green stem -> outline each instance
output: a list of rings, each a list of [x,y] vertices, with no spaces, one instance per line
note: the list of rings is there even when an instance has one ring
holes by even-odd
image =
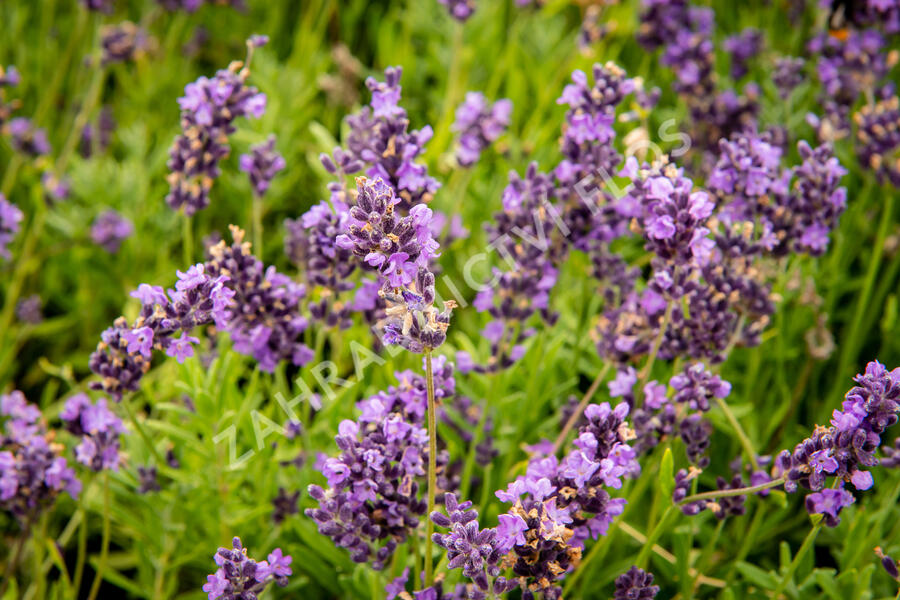
[[[5,348],[7,344],[6,333],[10,331],[16,305],[26,278],[35,265],[31,259],[43,227],[46,215],[46,208],[40,200],[35,207],[35,214],[22,246],[11,281],[4,296],[4,304],[0,320],[0,346]]]
[[[4,196],[8,196],[15,181],[17,173],[23,162],[21,155],[17,153],[12,156],[4,174],[4,177],[0,186],[0,191]]]
[[[144,428],[138,420],[136,415],[130,402],[130,398],[126,393],[123,397],[120,403],[124,408],[129,418],[140,436],[159,464],[165,464],[165,460],[156,448],[151,438]]]
[[[44,537],[46,526],[46,515],[41,517],[39,526],[35,530],[32,537],[33,553],[33,577],[36,588],[36,598],[44,598],[44,589],[45,579],[42,572],[43,555],[44,545]]]
[[[687,504],[692,502],[745,495],[748,495],[783,485],[785,481],[784,477],[779,478],[759,485],[741,488],[710,491],[692,495],[686,497],[677,504],[681,505]]]
[[[73,122],[69,135],[57,160],[56,169],[61,174],[64,170],[81,136],[82,131],[87,123],[91,113],[95,108],[99,100],[107,71],[105,67],[97,65],[94,67],[94,73],[86,99],[82,105]]]
[[[89,593],[88,600],[95,600],[99,591],[108,558],[110,531],[110,504],[109,477],[108,473],[104,473],[103,488],[104,502],[102,531],[101,554],[96,573]]]
[[[432,349],[426,349],[425,354],[427,392],[427,410],[429,441],[428,480],[426,524],[425,555],[425,587],[429,587],[433,584],[432,537],[434,529],[430,516],[434,510],[436,487],[436,456],[437,450],[436,435],[436,412],[432,363]]]
[[[776,600],[778,600],[783,591],[791,581],[794,573],[798,567],[800,562],[813,545],[824,519],[820,517],[810,531],[775,590],[772,597]]]
[[[73,583],[73,589],[77,595],[80,588],[83,575],[87,552],[87,514],[82,504],[81,510],[82,516],[82,520],[79,526],[78,545],[78,551]]]
[[[192,264],[193,256],[193,234],[192,221],[190,216],[183,214],[183,260],[185,269]]]
[[[652,347],[646,363],[640,375],[639,391],[642,395],[642,391],[650,375],[656,358],[663,342],[669,323],[673,309],[674,302],[670,300],[667,304],[666,309],[659,326],[659,331]]]
[[[692,578],[690,589],[690,597],[693,598],[693,591],[697,589],[701,575],[706,570],[709,561],[723,530],[726,521],[722,518],[718,523],[711,540],[706,542],[705,547],[697,564],[695,574]]]
[[[2,584],[0,584],[0,598],[3,598],[9,584],[21,558],[22,551],[27,534],[29,521],[26,521],[22,533],[17,539],[15,545],[12,550],[12,553],[5,569]]]
[[[252,212],[251,218],[252,222],[253,240],[253,244],[257,258],[262,259],[263,241],[263,234],[262,215],[263,209],[262,198],[254,192],[253,195],[251,208]]]
[[[562,430],[556,440],[551,454],[555,455],[559,450],[565,441],[568,434],[580,417],[605,377],[611,367],[610,363],[605,363],[578,405],[565,424]]]
[[[721,398],[716,397],[716,401],[719,406],[734,429],[747,456],[755,472],[759,469],[756,452],[751,441],[726,402]]]

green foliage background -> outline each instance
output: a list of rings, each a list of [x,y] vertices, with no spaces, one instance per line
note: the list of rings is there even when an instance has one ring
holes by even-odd
[[[522,172],[530,161],[554,165],[564,108],[555,103],[572,70],[611,60],[664,91],[650,131],[669,118],[685,124],[686,109],[669,89],[673,76],[634,41],[638,3],[632,0],[604,9],[611,31],[585,54],[575,46],[582,9],[564,0],[549,0],[541,10],[516,8],[511,0],[480,0],[476,16],[459,27],[434,0],[251,0],[247,12],[207,5],[193,15],[163,12],[154,2],[120,2],[114,16],[90,15],[72,0],[9,0],[0,4],[0,64],[16,64],[22,75],[20,112],[49,131],[55,164],[64,163],[74,191],[71,200],[45,207],[40,186],[40,165],[20,162],[6,142],[0,143],[1,188],[27,215],[13,248],[14,260],[0,265],[0,390],[21,389],[53,418],[70,392],[85,387],[88,359],[102,332],[119,314],[135,316],[138,306],[127,294],[142,282],[171,286],[177,270],[201,260],[200,239],[233,223],[249,228],[250,184],[237,167],[237,156],[274,131],[288,164],[265,198],[263,259],[294,275],[282,252],[283,223],[325,197],[329,178],[316,157],[342,140],[342,119],[369,99],[362,80],[390,65],[403,65],[403,101],[414,129],[431,123],[437,131],[426,156],[430,171],[444,183],[433,205],[448,214],[461,214],[472,234],[444,251],[442,266],[458,282],[466,260],[485,248],[482,224],[498,209],[509,169]],[[377,598],[407,557],[402,549],[392,572],[377,574],[354,564],[301,513],[277,527],[271,523],[271,501],[279,487],[304,490],[300,508],[312,506],[305,487],[323,478],[310,467],[317,452],[332,453],[338,422],[355,416],[354,402],[393,383],[394,370],[422,367],[406,353],[367,368],[357,386],[340,390],[311,421],[304,403],[305,434],[292,442],[274,433],[256,448],[251,410],[285,422],[274,394],[296,395],[295,375],[317,387],[309,370],[267,375],[219,341],[217,358],[205,369],[198,360],[160,361],[128,404],[145,429],[124,437],[127,465],[109,476],[110,498],[105,504],[102,477],[82,473],[86,491],[78,503],[64,497],[44,522],[9,598],[72,597],[66,581],[82,541],[90,552],[87,575],[96,567],[103,513],[111,519],[112,550],[102,593],[108,598],[199,598],[215,549],[239,534],[253,556],[262,557],[277,545],[295,557],[289,588],[266,592],[272,598]],[[856,163],[849,139],[836,146],[848,174],[849,205],[827,255],[818,261],[796,258],[787,263],[776,290],[783,300],[758,349],[738,349],[721,372],[735,387],[729,402],[757,449],[792,447],[818,423],[825,423],[866,361],[877,358],[891,367],[900,364],[897,311],[900,252],[897,189],[880,185]],[[601,367],[590,334],[600,301],[587,258],[575,254],[566,266],[552,301],[561,321],[532,339],[525,359],[499,376],[458,375],[458,388],[489,409],[500,456],[485,471],[468,466],[481,482],[469,490],[489,525],[501,508],[492,493],[524,468],[522,444],[555,437],[566,398],[582,394]],[[666,598],[767,598],[811,526],[800,497],[774,491],[768,499],[751,498],[747,515],[718,524],[710,514],[674,520],[657,542],[675,557],[674,565],[655,554],[650,563]],[[240,122],[209,208],[193,218],[194,253],[185,249],[182,217],[165,206],[167,153],[179,126],[177,99],[186,84],[244,57],[244,41],[251,33],[267,33],[272,41],[253,58],[251,82],[268,95],[269,107],[262,120]],[[875,468],[875,487],[844,513],[840,527],[822,532],[787,587],[789,598],[869,599],[893,597],[897,587],[876,564],[874,545],[900,555],[900,473]],[[811,14],[794,27],[784,18],[785,2],[735,4],[716,0],[717,40],[751,25],[766,31],[766,49],[748,77],[762,85],[764,125],[785,125],[796,138],[813,139],[803,116],[817,108],[814,69],[789,102],[780,102],[770,81],[774,55],[800,55],[816,24]],[[513,122],[507,135],[469,172],[451,167],[453,111],[467,89],[514,101]],[[568,597],[610,598],[613,578],[633,564],[642,544],[615,527],[567,586]],[[95,67],[101,26],[126,19],[147,25],[157,45],[134,63]],[[623,520],[641,533],[651,530],[669,502],[656,482],[661,451],[645,460],[643,476],[622,490],[629,501]],[[111,106],[117,125],[110,151],[87,159],[66,150],[78,119],[94,120],[101,105]],[[135,224],[134,235],[113,256],[89,241],[89,224],[107,206],[119,210]],[[445,355],[464,348],[484,361],[489,346],[478,334],[487,319],[468,306],[456,311]],[[360,325],[341,335],[318,333],[309,341],[345,375],[352,374],[351,339],[368,346],[371,335]],[[713,463],[701,480],[707,490],[741,449],[724,415],[714,410]],[[822,313],[837,346],[825,360],[813,359],[804,337]],[[14,300],[33,292],[42,295],[46,320],[36,327],[14,321]],[[137,495],[136,466],[158,464],[163,491]],[[241,467],[229,468],[228,446],[213,439],[233,424],[237,429],[237,453],[256,452]],[[358,75],[342,74],[333,49],[343,44],[361,65]],[[728,583],[725,588],[692,584],[691,568]],[[0,516],[5,549],[18,533],[16,524]],[[339,77],[346,93],[326,94],[322,77]],[[202,26],[209,39],[195,51],[184,50]],[[168,468],[161,457],[173,448],[182,468]],[[461,452],[459,439],[441,428],[452,454]],[[304,450],[304,466],[283,465]],[[718,71],[727,82],[727,58],[722,55]],[[184,408],[185,394],[196,404],[196,414]],[[812,283],[821,305],[810,303]]]

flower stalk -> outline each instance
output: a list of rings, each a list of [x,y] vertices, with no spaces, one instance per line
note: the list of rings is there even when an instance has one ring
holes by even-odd
[[[431,515],[434,510],[436,487],[436,455],[437,451],[436,434],[436,413],[433,370],[432,365],[432,352],[430,348],[425,351],[426,378],[427,392],[427,411],[429,442],[427,501],[427,515]],[[433,582],[432,537],[434,526],[430,518],[426,518],[425,560],[425,587],[430,587]]]

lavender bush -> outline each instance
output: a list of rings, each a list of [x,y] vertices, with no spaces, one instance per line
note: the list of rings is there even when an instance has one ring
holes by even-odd
[[[896,75],[900,53],[900,5],[893,1],[764,3],[749,10],[720,0],[537,1],[431,0],[415,3],[162,0],[150,3],[1,4],[0,127],[0,598],[209,598],[360,598],[470,600],[825,598],[858,600],[899,597],[900,337],[898,333],[900,129]]]

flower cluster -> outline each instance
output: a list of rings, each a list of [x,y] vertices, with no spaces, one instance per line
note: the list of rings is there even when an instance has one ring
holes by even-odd
[[[208,595],[209,600],[252,600],[258,597],[267,586],[273,582],[282,587],[287,586],[287,577],[293,573],[290,567],[293,558],[289,555],[284,555],[279,547],[268,555],[268,560],[257,561],[249,557],[239,537],[233,537],[232,549],[220,547],[213,557],[218,568],[215,573],[207,576],[207,582],[202,588]]]
[[[604,65],[594,64],[592,71],[594,83],[590,86],[586,74],[577,70],[572,75],[572,83],[567,85],[557,103],[568,105],[560,143],[560,150],[563,157],[554,170],[557,185],[555,193],[562,203],[556,210],[562,214],[561,222],[556,223],[571,247],[589,253],[596,266],[598,277],[602,279],[615,267],[616,260],[608,251],[607,245],[627,233],[628,218],[620,211],[615,194],[598,184],[606,184],[617,170],[622,158],[613,144],[615,133],[613,126],[617,110],[628,94],[641,91],[640,82],[628,78],[622,69],[610,62]]]
[[[47,169],[41,176],[41,184],[48,202],[59,202],[67,200],[71,193],[70,181],[67,177],[59,175]]]
[[[210,258],[205,267],[210,277],[227,280],[231,298],[216,325],[230,334],[236,351],[255,358],[263,371],[271,372],[281,360],[290,360],[294,365],[301,366],[313,359],[313,352],[300,340],[308,325],[308,319],[301,314],[301,303],[305,295],[305,287],[295,282],[289,277],[277,272],[274,266],[265,267],[259,259],[252,255],[249,242],[244,242],[244,231],[231,225],[233,243],[227,246],[224,239],[207,249]]]
[[[266,142],[255,145],[250,148],[250,153],[241,155],[239,162],[240,170],[248,175],[255,195],[261,197],[265,194],[269,187],[271,181],[278,172],[284,169],[286,164],[284,158],[275,149],[275,135],[270,135]]]
[[[897,423],[900,410],[900,368],[889,371],[880,363],[873,361],[868,364],[864,373],[854,377],[857,385],[847,392],[841,410],[835,410],[829,427],[818,426],[811,436],[796,446],[792,452],[784,451],[776,458],[775,470],[785,476],[785,491],[794,493],[800,486],[814,492],[807,496],[806,503],[810,513],[824,514],[827,525],[834,526],[839,522],[839,511],[855,501],[854,495],[842,488],[846,480],[858,490],[870,489],[874,483],[872,474],[863,468],[877,464],[876,452],[882,444],[881,436],[888,428]],[[831,474],[836,478],[837,486],[825,490],[826,477]]]
[[[894,95],[873,105],[865,105],[853,116],[857,126],[857,154],[861,164],[871,169],[882,182],[886,181],[894,185],[900,185],[900,98]]]
[[[35,294],[19,299],[16,305],[16,318],[23,323],[33,324],[38,324],[43,321],[42,306],[42,300],[39,294]]]
[[[445,534],[435,533],[432,538],[437,545],[447,550],[448,569],[461,568],[464,576],[473,580],[476,589],[470,591],[468,597],[474,600],[484,600],[489,592],[493,595],[506,593],[517,587],[517,582],[500,576],[500,561],[512,547],[509,535],[502,538],[498,535],[498,529],[480,529],[478,519],[478,512],[473,509],[470,501],[458,503],[455,494],[449,493],[445,495],[446,515],[436,511],[431,513],[430,518],[438,527],[449,528],[450,532]]]
[[[123,241],[132,235],[134,230],[132,223],[115,210],[109,209],[99,214],[95,220],[91,227],[91,238],[94,243],[103,248],[108,252],[113,254],[118,251]]]
[[[246,9],[245,0],[157,0],[157,3],[170,12],[179,11],[184,11],[188,13],[195,12],[204,4],[227,5],[239,10]]]
[[[347,175],[362,170],[362,163],[340,148],[335,148],[333,158],[324,153],[320,155],[320,160],[327,171],[339,179],[328,184],[330,199],[313,206],[297,220],[286,219],[285,253],[294,264],[301,268],[309,288],[309,309],[311,316],[329,327],[338,326],[342,328],[349,327],[352,323],[350,316],[351,310],[362,310],[373,316],[383,307],[384,301],[377,296],[378,284],[370,280],[366,281],[360,289],[364,291],[375,291],[361,302],[348,302],[345,295],[356,286],[349,278],[356,269],[357,261],[350,250],[339,245],[336,240],[349,226],[349,191],[346,182]]]
[[[221,70],[211,79],[204,76],[185,87],[185,95],[178,100],[181,110],[181,134],[177,136],[171,149],[168,163],[170,192],[165,200],[174,211],[182,208],[188,216],[208,206],[210,190],[214,180],[220,173],[219,162],[229,154],[228,137],[235,131],[234,120],[240,117],[261,117],[266,108],[266,96],[253,87],[245,85],[250,71],[240,62],[233,62],[227,70]]]
[[[98,12],[109,14],[113,12],[113,0],[82,0],[82,3],[88,11]]]
[[[509,173],[509,183],[503,193],[503,211],[494,215],[494,222],[485,226],[493,248],[508,262],[506,271],[494,267],[491,278],[477,294],[473,304],[479,312],[486,312],[494,319],[485,326],[483,334],[492,344],[489,364],[472,367],[481,372],[488,372],[507,368],[524,355],[524,341],[536,332],[525,323],[532,315],[539,313],[545,322],[553,323],[557,317],[549,309],[549,293],[557,281],[556,259],[562,257],[567,249],[555,224],[561,221],[561,215],[550,202],[554,189],[550,175],[538,172],[536,162],[528,166],[524,180],[514,172]],[[524,238],[524,243],[516,238]]]
[[[350,208],[346,232],[336,238],[336,245],[352,252],[371,268],[377,269],[381,279],[381,294],[388,304],[383,325],[385,343],[399,345],[415,353],[438,347],[445,341],[452,308],[456,305],[452,301],[444,302],[444,311],[438,311],[434,305],[435,300],[434,275],[429,269],[430,260],[437,256],[438,243],[432,238],[431,225],[433,213],[424,203],[413,206],[406,217],[395,216],[395,208],[400,202],[392,188],[379,178],[372,181],[360,176],[357,180],[356,204]]]
[[[36,157],[46,155],[51,152],[51,147],[45,130],[37,127],[34,124],[30,119],[23,117],[17,117],[10,120],[7,126],[8,133],[11,137],[11,144],[13,149],[31,157]]]
[[[379,570],[395,550],[398,542],[404,540],[426,510],[426,504],[419,492],[423,489],[427,452],[427,432],[424,427],[427,403],[427,385],[424,376],[405,371],[395,374],[400,383],[358,403],[361,415],[356,422],[347,420],[340,425],[336,441],[342,453],[337,457],[324,459],[318,465],[328,481],[328,490],[314,485],[309,488],[309,495],[319,502],[319,508],[306,510],[306,514],[316,520],[321,533],[332,538],[337,546],[348,548],[352,559],[358,562],[372,561]],[[480,415],[468,399],[456,393],[453,368],[444,357],[434,357],[434,392],[439,405],[438,418],[449,424],[465,418],[472,427],[480,421]],[[459,487],[459,464],[450,464],[448,453],[440,448],[437,455],[437,500]],[[474,441],[470,431],[459,431],[466,446]]]
[[[76,448],[76,457],[79,462],[98,472],[105,469],[117,471],[120,463],[119,446],[119,436],[126,431],[121,421],[109,408],[105,398],[98,399],[96,403],[92,403],[86,394],[78,393],[67,400],[60,417],[69,432],[81,438],[81,442]]]
[[[653,574],[645,571],[633,565],[629,570],[616,578],[614,600],[647,600],[655,598],[659,591],[659,586],[652,585],[654,578]]]
[[[153,349],[161,350],[181,362],[194,354],[193,345],[199,341],[188,334],[195,328],[212,323],[224,328],[228,323],[228,309],[233,303],[234,291],[224,285],[228,277],[212,275],[199,263],[183,273],[179,271],[175,289],[164,292],[161,287],[142,284],[131,295],[141,301],[142,308],[139,317],[130,325],[124,317],[120,317],[101,336],[101,341],[90,357],[89,366],[101,379],[91,384],[93,389],[101,389],[117,400],[126,392],[137,390],[141,379],[150,367]]]
[[[341,295],[353,289],[355,284],[348,279],[357,267],[351,251],[337,245],[335,240],[348,226],[349,210],[346,204],[335,202],[331,205],[324,201],[313,207],[298,219],[285,221],[285,252],[295,264],[302,266],[310,294],[309,309],[311,316],[329,327],[338,326],[345,329],[353,322],[349,319],[351,304],[342,300]]]
[[[755,84],[747,84],[742,96],[731,90],[720,91],[715,72],[715,49],[712,39],[714,14],[711,9],[692,6],[687,0],[648,0],[640,17],[639,42],[649,49],[664,48],[660,62],[672,69],[677,77],[673,87],[686,100],[694,126],[693,144],[705,150],[714,149],[720,138],[729,138],[732,134],[754,126],[758,105],[756,101],[759,91]],[[726,43],[726,50],[733,55],[732,65],[735,78],[742,76],[747,56],[751,56],[757,41],[752,29]]]
[[[748,61],[759,54],[762,48],[763,37],[761,31],[757,29],[749,28],[742,31],[737,35],[726,38],[723,44],[723,48],[731,57],[731,77],[735,80],[741,79],[748,71]]]
[[[811,114],[808,119],[818,132],[820,139],[830,141],[846,136],[850,129],[850,110],[862,95],[878,98],[883,98],[891,88],[890,84],[883,86],[890,69],[896,61],[897,56],[883,51],[886,45],[884,37],[876,30],[869,29],[861,31],[852,30],[841,38],[826,34],[819,35],[808,44],[808,51],[818,56],[817,69],[822,91],[819,103],[823,110],[822,118]]]
[[[19,208],[14,204],[8,201],[2,193],[0,193],[0,258],[10,259],[11,255],[9,251],[8,246],[15,236],[19,231],[23,218],[23,214]]]
[[[846,189],[840,186],[841,179],[846,172],[828,144],[812,149],[805,141],[797,144],[798,151],[803,162],[795,168],[782,168],[780,164],[781,150],[773,144],[768,136],[748,133],[727,141],[721,140],[719,158],[709,178],[709,187],[720,199],[722,206],[720,216],[727,225],[740,221],[761,222],[761,234],[759,240],[766,252],[779,256],[792,252],[820,255],[827,249],[829,235],[846,207]]]
[[[28,524],[43,510],[51,506],[60,493],[65,491],[73,498],[77,498],[82,485],[62,455],[63,447],[54,441],[55,432],[48,430],[38,407],[28,402],[20,391],[14,391],[0,396],[0,417],[4,422],[0,437],[0,507],[12,513],[23,524]]]
[[[339,458],[328,458],[321,467],[330,485],[327,490],[313,484],[308,488],[309,495],[319,502],[319,509],[306,509],[306,515],[315,520],[321,533],[331,538],[338,546],[347,548],[355,562],[372,562],[374,568],[380,570],[395,550],[398,541],[403,541],[417,525],[426,508],[424,500],[419,498],[419,483],[425,474],[427,431],[420,426],[409,422],[400,411],[387,416],[364,413],[358,423],[347,420],[340,424],[336,441],[342,452]],[[370,402],[368,406],[376,406],[376,402]]]
[[[790,96],[794,89],[802,83],[804,75],[803,71],[806,64],[804,58],[794,57],[780,57],[775,60],[775,69],[772,78],[775,85],[782,100],[786,99]]]
[[[399,67],[390,67],[385,70],[385,82],[380,82],[370,76],[365,82],[372,94],[371,104],[347,119],[350,131],[347,141],[347,148],[351,157],[363,163],[369,178],[381,178],[393,191],[398,201],[398,208],[405,211],[420,203],[428,202],[439,186],[438,182],[427,174],[426,166],[415,162],[434,133],[429,125],[419,130],[408,131],[409,123],[406,111],[398,105],[401,95],[400,78],[403,70]]]
[[[558,598],[562,590],[555,583],[579,561],[584,540],[605,535],[614,518],[624,510],[625,499],[612,499],[605,488],[620,488],[624,476],[636,476],[640,471],[634,451],[627,442],[635,436],[624,420],[630,411],[627,403],[621,403],[614,408],[607,403],[588,405],[573,448],[561,462],[543,444],[536,446],[525,475],[519,477],[504,490],[496,492],[498,499],[514,504],[507,514],[499,516],[500,524],[497,530],[498,543],[512,551],[509,559],[525,595],[532,597],[535,592],[542,592],[545,598]]]
[[[502,99],[491,104],[483,94],[476,92],[468,92],[463,102],[456,110],[454,123],[452,129],[459,134],[456,155],[457,162],[462,166],[467,167],[477,162],[482,151],[499,138],[509,125],[512,108],[512,102],[507,99]]]

